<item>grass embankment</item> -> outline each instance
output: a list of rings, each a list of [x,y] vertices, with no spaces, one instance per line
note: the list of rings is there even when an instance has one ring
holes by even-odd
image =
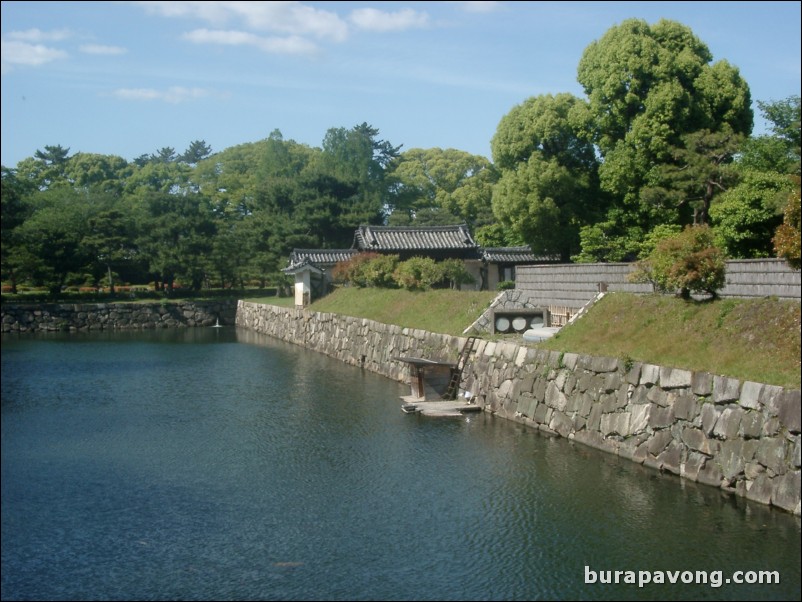
[[[536,346],[552,350],[613,357],[729,376],[741,379],[796,388],[800,388],[800,306],[798,302],[773,299],[739,300],[730,299],[704,302],[685,301],[665,296],[639,296],[618,293],[607,295],[581,319],[560,331],[556,337]],[[417,293],[400,290],[343,288],[312,304],[311,310],[368,318],[376,321],[449,334],[458,335],[484,311],[497,293],[442,290]],[[286,299],[270,298],[260,302],[282,302]],[[510,339],[521,342],[521,337],[516,335]],[[290,307],[294,301],[290,297],[286,302]]]

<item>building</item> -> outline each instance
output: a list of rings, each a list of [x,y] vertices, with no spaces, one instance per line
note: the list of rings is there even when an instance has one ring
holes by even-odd
[[[474,240],[465,224],[444,226],[415,226],[405,227],[362,225],[355,232],[352,249],[296,249],[291,253],[288,266],[282,272],[295,276],[296,306],[305,306],[312,300],[326,294],[332,281],[332,271],[339,262],[346,261],[357,254],[366,252],[397,255],[401,261],[416,257],[428,257],[438,261],[455,258],[463,261],[467,271],[474,277],[476,290],[494,290],[501,281],[515,281],[515,266],[555,262],[556,258],[536,257],[528,247],[489,248],[484,249]]]

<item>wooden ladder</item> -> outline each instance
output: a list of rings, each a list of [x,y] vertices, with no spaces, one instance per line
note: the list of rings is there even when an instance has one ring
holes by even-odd
[[[447,400],[451,400],[456,399],[458,393],[459,385],[462,379],[462,374],[472,351],[477,337],[469,336],[466,340],[460,353],[456,367],[452,371],[451,378],[446,392],[443,394],[442,399]]]

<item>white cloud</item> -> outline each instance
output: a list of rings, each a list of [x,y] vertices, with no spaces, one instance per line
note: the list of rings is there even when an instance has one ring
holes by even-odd
[[[3,74],[7,73],[15,67],[23,66],[30,67],[37,67],[42,65],[69,56],[64,51],[38,44],[32,44],[20,41],[3,39],[0,43],[1,48],[0,53]]]
[[[87,54],[102,55],[117,55],[124,54],[128,51],[123,47],[103,45],[89,44],[87,45],[83,45],[79,47],[80,51]]]
[[[219,27],[231,21],[237,22],[246,29],[273,32],[295,36],[310,36],[320,39],[342,41],[348,36],[348,25],[336,13],[316,8],[294,1],[249,2],[237,1],[196,1],[174,2],[150,1],[152,2],[136,2],[152,14],[176,18],[200,19]]]
[[[183,35],[183,38],[194,43],[207,43],[237,46],[245,45],[255,47],[263,51],[276,54],[313,54],[317,49],[315,44],[299,36],[277,37],[262,37],[248,32],[223,30],[198,29]]]
[[[65,40],[73,34],[68,30],[55,30],[47,32],[35,28],[22,31],[13,31],[4,35],[7,38],[33,43],[50,41],[49,42]]]
[[[372,8],[361,8],[353,11],[350,16],[351,22],[360,29],[383,32],[392,31],[400,31],[412,28],[419,28],[427,26],[429,22],[429,17],[427,13],[418,12],[411,9],[405,9],[394,12],[388,12],[382,11]]]
[[[211,96],[214,94],[212,91],[201,88],[187,88],[178,86],[174,86],[164,90],[158,90],[150,88],[123,88],[115,90],[112,94],[116,97],[124,100],[145,101],[161,101],[173,104],[189,101]]]

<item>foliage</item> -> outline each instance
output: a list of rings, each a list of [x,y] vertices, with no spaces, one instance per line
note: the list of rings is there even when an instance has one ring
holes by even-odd
[[[707,293],[715,297],[718,290],[725,285],[725,261],[723,253],[713,244],[713,234],[709,226],[687,226],[682,233],[667,236],[658,242],[653,250],[646,259],[639,262],[631,277],[635,282],[651,282],[661,292],[678,291],[678,297],[689,298],[691,292]]]
[[[749,88],[735,67],[723,61],[711,64],[712,55],[706,45],[687,27],[674,21],[662,20],[651,26],[642,20],[629,19],[613,27],[586,48],[578,66],[578,80],[588,96],[586,124],[587,135],[597,146],[602,159],[599,169],[600,188],[611,195],[612,205],[601,229],[609,244],[588,233],[583,237],[582,260],[606,260],[592,249],[583,247],[586,239],[595,241],[597,250],[606,254],[608,249],[636,248],[645,235],[657,224],[689,224],[693,216],[683,210],[694,197],[710,203],[714,189],[708,189],[711,170],[724,163],[714,157],[731,155],[731,145],[724,140],[729,136],[733,141],[750,133],[753,120]],[[707,148],[725,150],[709,154]],[[682,170],[684,165],[694,165],[694,169]]]
[[[498,283],[497,288],[498,292],[499,291],[511,290],[515,288],[515,282],[513,281],[506,280]]]
[[[460,290],[463,284],[471,284],[475,283],[475,278],[467,270],[463,261],[455,258],[443,260],[438,264],[442,275],[442,279],[449,282],[450,288]]]
[[[786,198],[793,185],[787,176],[771,172],[748,171],[743,173],[741,183],[721,195],[710,211],[711,221],[715,231],[717,244],[731,258],[746,258],[769,257],[773,255],[772,236],[782,220],[781,213],[781,199]]]
[[[784,211],[783,223],[779,226],[773,240],[774,247],[778,257],[785,258],[789,265],[795,269],[800,269],[802,253],[800,249],[800,233],[802,229],[802,208],[800,190],[800,177],[794,177],[795,187],[788,196]]]
[[[561,255],[565,260],[579,249],[579,228],[590,222],[593,216],[600,213],[597,174],[598,164],[592,144],[580,135],[582,121],[576,115],[585,115],[586,109],[581,101],[568,93],[555,96],[547,95],[530,98],[503,117],[491,142],[494,160],[501,171],[501,177],[492,194],[493,211],[500,224],[516,238],[526,241],[535,253]]]
[[[443,273],[441,268],[434,259],[427,257],[413,257],[399,264],[396,269],[393,275],[395,281],[402,287],[407,290],[413,291],[418,290],[426,290],[430,288],[435,284],[443,280]]]
[[[348,261],[340,262],[333,268],[332,277],[335,283],[347,283],[359,287],[395,287],[395,281],[393,275],[399,260],[398,255],[385,255],[377,253],[360,253],[351,257]]]
[[[434,225],[435,215],[443,215],[436,220],[442,224],[465,223],[472,227],[492,222],[491,198],[493,186],[498,178],[497,171],[486,158],[453,149],[444,150],[439,148],[425,149],[416,148],[405,152],[392,165],[388,175],[392,182],[392,202],[389,223],[399,225]]]

